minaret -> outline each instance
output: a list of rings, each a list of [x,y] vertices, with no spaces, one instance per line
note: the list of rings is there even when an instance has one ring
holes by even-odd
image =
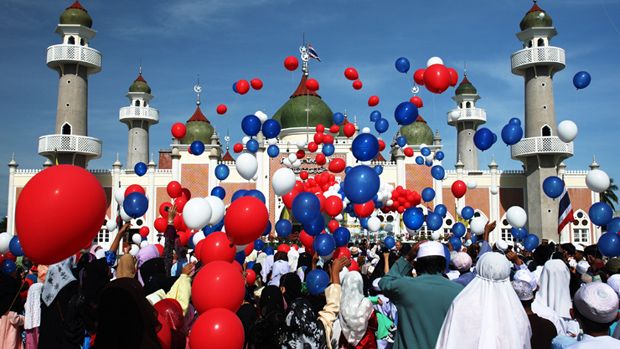
[[[57,109],[55,134],[39,137],[39,154],[48,158],[54,163],[69,164],[86,167],[88,160],[101,157],[101,140],[88,136],[87,118],[88,100],[88,76],[101,71],[101,53],[89,46],[89,42],[97,33],[91,29],[92,19],[77,0],[62,13],[56,31],[62,38],[62,43],[48,47],[47,52],[47,66],[59,73],[58,104]]]
[[[557,166],[565,159],[573,155],[573,144],[563,142],[555,136],[556,124],[553,90],[553,74],[565,68],[565,51],[561,48],[550,46],[548,41],[558,33],[553,26],[551,17],[535,3],[526,14],[520,24],[521,31],[517,35],[524,48],[512,54],[511,59],[512,73],[523,76],[525,84],[525,119],[524,123],[525,133],[524,138],[518,143],[512,146],[511,151],[512,158],[523,162],[526,179],[525,201],[528,216],[527,227],[530,233],[534,233],[543,238],[558,240],[558,201],[547,197],[542,190],[542,183],[548,177],[558,175]]]
[[[455,95],[452,99],[456,102],[457,108],[448,113],[448,124],[457,128],[457,154],[456,158],[461,161],[466,171],[475,171],[479,170],[478,163],[477,149],[474,143],[474,135],[478,126],[486,123],[486,114],[485,110],[475,106],[476,102],[481,97],[477,94],[477,90],[468,79],[467,74],[465,74],[464,78],[455,91]]]
[[[119,117],[119,121],[125,123],[129,127],[128,140],[128,147],[126,164],[127,168],[134,168],[135,164],[141,162],[147,164],[149,161],[149,127],[159,122],[158,110],[149,106],[150,101],[153,97],[151,93],[151,89],[142,75],[141,68],[138,76],[129,88],[127,96],[131,105],[120,108]]]

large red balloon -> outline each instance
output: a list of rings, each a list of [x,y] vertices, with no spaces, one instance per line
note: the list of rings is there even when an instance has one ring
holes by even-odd
[[[200,261],[205,264],[215,261],[225,261],[229,263],[233,261],[236,253],[236,248],[230,241],[225,232],[213,232],[205,238],[201,248],[201,256]]]
[[[345,77],[349,80],[357,80],[359,77],[359,75],[356,69],[352,67],[349,67],[345,69],[344,73]]]
[[[352,83],[352,87],[356,90],[360,90],[363,86],[363,84],[361,80],[356,80]]]
[[[452,184],[451,189],[451,190],[453,194],[456,198],[460,198],[464,196],[467,190],[467,185],[461,180],[457,180]]]
[[[363,217],[368,217],[371,215],[375,208],[374,201],[370,200],[370,201],[360,204],[355,204],[353,208],[354,208],[354,211],[358,217],[365,218]]]
[[[219,104],[216,108],[216,112],[221,115],[225,114],[227,111],[227,106],[224,104]]]
[[[422,108],[424,104],[423,105],[423,100],[418,96],[414,96],[410,98],[410,102],[416,106],[416,107],[421,108]]]
[[[229,310],[221,308],[217,308],[208,311],[200,315],[193,325],[189,337],[189,345],[191,349],[239,349],[243,348],[245,339],[243,325],[235,313]]]
[[[450,85],[451,80],[449,71],[444,65],[440,64],[434,64],[427,68],[424,74],[424,83],[427,89],[428,90],[433,93],[439,94],[445,91]]]
[[[343,131],[344,135],[348,138],[352,137],[355,133],[356,129],[354,124],[349,122],[350,123],[345,123],[343,127]]]
[[[242,303],[245,291],[245,282],[241,273],[232,263],[223,261],[214,261],[202,267],[193,280],[191,294],[192,298],[192,302],[198,313],[202,313],[208,310],[216,308],[225,308],[234,311],[238,310]],[[205,258],[205,246],[203,242],[201,254],[201,258]]]
[[[242,80],[244,79],[237,81],[236,85],[236,89],[238,93],[242,95],[246,94],[249,90],[250,89],[250,85],[247,80]]]
[[[167,191],[168,195],[172,198],[176,198],[182,195],[182,188],[181,184],[177,181],[172,181],[168,183],[167,187]]]
[[[260,90],[263,86],[263,84],[262,80],[258,79],[259,78],[255,78],[250,81],[250,83],[252,88],[256,90]]]
[[[346,163],[344,159],[340,158],[333,158],[330,162],[328,166],[329,171],[330,171],[334,173],[339,173],[343,171],[346,167]]]
[[[293,71],[297,69],[299,64],[298,59],[294,56],[289,56],[285,58],[284,63],[285,68],[290,71]]]
[[[80,167],[69,165],[56,165],[48,168],[40,172],[30,179],[21,192],[17,201],[15,216],[16,228],[19,233],[20,243],[26,256],[36,263],[45,264],[53,264],[63,260],[77,252],[88,243],[92,241],[101,228],[104,221],[108,205],[105,192],[94,175]]]
[[[159,232],[162,233],[163,231],[164,233],[167,228],[168,223],[166,218],[160,217],[156,219],[155,218],[154,225],[155,229]]]
[[[458,82],[458,72],[453,68],[447,68],[448,72],[450,76],[450,86],[451,86],[455,87]]]
[[[127,187],[124,194],[125,196],[125,197],[133,193],[138,193],[145,194],[145,189],[141,186],[136,184],[132,184]]]
[[[264,203],[255,197],[247,196],[235,200],[228,208],[224,220],[225,229],[231,241],[236,245],[244,245],[252,242],[262,235],[267,226],[269,218],[267,209]]]
[[[368,102],[368,106],[375,106],[379,104],[379,97],[375,95],[369,97]]]
[[[171,132],[174,138],[178,139],[182,139],[186,134],[186,128],[185,124],[178,122],[174,124],[173,124],[171,128]]]
[[[319,84],[317,80],[312,78],[311,78],[307,80],[306,81],[305,85],[307,89],[311,91],[315,91],[319,90]]]
[[[325,211],[329,216],[334,217],[341,213],[343,209],[343,203],[341,199],[337,196],[329,196],[329,197],[325,199],[324,208]]]
[[[424,81],[425,69],[420,69],[416,70],[413,76],[415,83],[419,85],[424,85]]]
[[[351,253],[349,249],[345,246],[340,246],[342,247],[337,247],[334,251],[332,257],[333,260],[337,259],[343,256],[348,258],[349,260],[351,257]]]

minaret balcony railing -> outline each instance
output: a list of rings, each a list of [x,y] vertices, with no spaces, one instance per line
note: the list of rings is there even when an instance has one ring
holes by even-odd
[[[542,47],[526,48],[512,54],[511,59],[511,66],[513,74],[519,75],[523,75],[526,69],[538,65],[552,66],[556,72],[565,68],[565,52],[563,48],[548,46]]]
[[[159,121],[159,114],[157,109],[149,107],[143,107],[130,106],[126,107],[121,107],[119,114],[119,121],[123,122],[140,121],[146,121],[152,124],[157,124]]]
[[[541,136],[539,137],[534,137],[524,138],[517,143],[511,146],[511,157],[514,159],[525,157],[540,155],[557,155],[563,158],[566,158],[572,156],[574,150],[572,142],[566,143],[554,136]]]
[[[71,135],[54,134],[39,137],[38,153],[43,156],[50,157],[57,153],[74,153],[86,156],[92,158],[100,158],[102,151],[102,144],[101,140],[92,137],[75,135]]]
[[[486,113],[485,109],[479,108],[472,108],[454,109],[448,113],[448,124],[454,126],[458,122],[467,121],[471,121],[480,124],[486,123],[487,119]]]
[[[100,52],[92,48],[84,46],[68,44],[59,44],[48,47],[47,52],[47,66],[54,69],[63,64],[78,64],[88,68],[88,73],[98,73],[101,69],[101,64],[102,56]]]

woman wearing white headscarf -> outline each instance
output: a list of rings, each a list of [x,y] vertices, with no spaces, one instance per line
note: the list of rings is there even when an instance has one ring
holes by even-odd
[[[370,300],[363,296],[363,280],[361,274],[355,271],[346,273],[343,279],[340,306],[339,321],[343,340],[341,340],[341,347],[348,348],[376,348],[376,339],[374,333],[376,329],[376,319],[373,306]],[[374,327],[368,325],[374,322]]]
[[[436,349],[453,348],[463,349],[475,348],[530,349],[531,330],[528,318],[510,282],[511,263],[501,254],[493,252],[488,252],[481,256],[476,265],[476,276],[459,294],[454,300],[446,316],[439,335]]]

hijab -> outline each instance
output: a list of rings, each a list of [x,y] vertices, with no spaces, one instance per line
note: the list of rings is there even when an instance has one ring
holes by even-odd
[[[239,309],[236,313],[238,317],[241,321],[244,329],[244,335],[245,340],[244,347],[245,348],[249,346],[250,342],[251,331],[256,322],[258,318],[257,312],[254,306],[248,303],[244,303]]]
[[[280,287],[284,287],[284,291],[283,295],[285,300],[287,304],[291,304],[296,298],[301,297],[302,289],[302,285],[301,280],[297,274],[293,272],[285,274],[281,277],[280,282]]]
[[[326,348],[326,344],[325,331],[321,322],[317,319],[317,315],[313,311],[308,301],[302,298],[298,298],[289,306],[285,321],[285,325],[282,335],[280,339],[282,348],[293,349],[303,348],[304,349],[322,349]]]
[[[444,321],[436,345],[436,349],[485,348],[494,348],[517,349],[530,348],[531,330],[529,320],[510,282],[511,263],[500,253],[488,252],[481,256],[476,265],[476,276],[457,296],[453,301]]]
[[[136,258],[130,254],[125,254],[119,258],[116,275],[117,278],[134,278],[136,273]]]
[[[73,257],[70,257],[60,262],[52,265],[48,269],[42,292],[42,301],[48,306],[52,303],[60,291],[68,284],[76,279],[71,271],[71,268]]]
[[[160,257],[156,258],[150,259],[140,266],[139,272],[142,276],[145,294],[149,295],[161,289],[168,293],[177,277],[168,277],[165,271],[164,259]]]
[[[154,245],[149,245],[140,249],[137,255],[137,269],[141,269],[142,265],[148,261],[155,258],[160,257],[159,252]],[[144,284],[142,274],[139,270],[138,274],[138,278],[141,284]]]
[[[373,304],[363,295],[363,280],[361,274],[356,271],[351,271],[346,274],[343,279],[339,318],[340,324],[342,329],[342,333],[349,344],[355,346],[361,341],[365,334],[368,326],[368,321],[372,314],[373,310]]]
[[[251,344],[258,348],[273,348],[280,347],[278,340],[281,336],[284,325],[284,300],[278,286],[269,285],[262,290],[258,306],[259,312],[259,317],[256,321],[251,332]]]
[[[569,310],[572,308],[572,302],[570,296],[570,291],[569,287],[570,281],[570,273],[567,267],[563,261],[555,259],[547,261],[544,265],[539,281],[539,289],[533,302],[550,308],[559,316],[563,318],[571,318]]]

